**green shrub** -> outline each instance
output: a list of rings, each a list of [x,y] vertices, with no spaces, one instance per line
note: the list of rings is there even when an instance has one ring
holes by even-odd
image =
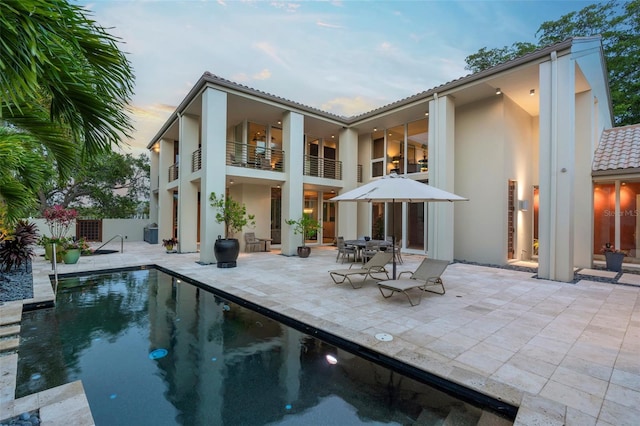
[[[1,269],[6,272],[18,268],[24,264],[26,264],[35,256],[34,247],[38,241],[37,233],[38,229],[35,224],[22,220],[17,222],[15,229],[12,232],[2,235],[0,243],[0,261]]]

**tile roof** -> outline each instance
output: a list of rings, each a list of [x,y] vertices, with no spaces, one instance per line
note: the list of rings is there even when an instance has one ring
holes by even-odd
[[[599,144],[595,152],[592,170],[593,172],[618,170],[623,171],[622,169],[635,169],[640,168],[640,124],[626,126],[608,129],[603,131]]]

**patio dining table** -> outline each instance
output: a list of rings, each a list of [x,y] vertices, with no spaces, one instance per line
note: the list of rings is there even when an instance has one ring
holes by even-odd
[[[377,240],[373,239],[368,241],[364,239],[356,239],[354,240],[345,240],[345,244],[348,246],[350,245],[356,247],[356,262],[360,257],[361,251],[365,248],[368,242],[372,243],[379,246],[383,251],[392,246],[392,242],[385,240]]]

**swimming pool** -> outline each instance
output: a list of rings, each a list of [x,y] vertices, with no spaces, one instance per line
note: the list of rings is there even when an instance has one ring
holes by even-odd
[[[482,414],[481,410],[422,383],[341,348],[324,333],[301,326],[295,328],[246,307],[226,294],[215,294],[156,269],[142,269],[66,278],[60,281],[56,308],[28,312],[23,315],[16,398],[78,379],[82,382],[97,425],[140,424],[230,425],[273,424],[412,424],[417,420],[428,422],[453,416],[474,425]]]

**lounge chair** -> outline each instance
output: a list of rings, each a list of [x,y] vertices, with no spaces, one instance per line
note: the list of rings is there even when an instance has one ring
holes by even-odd
[[[445,260],[440,260],[425,258],[415,272],[405,271],[401,272],[396,280],[387,280],[378,282],[378,287],[384,298],[389,298],[396,292],[403,292],[413,307],[420,304],[423,292],[427,291],[441,295],[445,294],[445,290],[441,276],[447,267],[449,262]],[[419,289],[419,295],[418,302],[414,303],[407,291],[412,289]],[[440,286],[442,291],[430,290],[426,287]],[[401,277],[407,273],[411,276],[404,278]],[[382,289],[390,291],[387,295]]]
[[[329,271],[331,277],[336,284],[341,284],[347,279],[354,289],[361,288],[368,277],[378,280],[382,278],[376,278],[371,274],[384,273],[389,280],[388,272],[384,266],[392,260],[392,254],[387,252],[378,252],[366,263],[360,267],[353,267],[357,263],[351,264],[351,268]],[[359,286],[355,285],[351,278],[351,277],[362,276],[362,281],[359,281]]]

